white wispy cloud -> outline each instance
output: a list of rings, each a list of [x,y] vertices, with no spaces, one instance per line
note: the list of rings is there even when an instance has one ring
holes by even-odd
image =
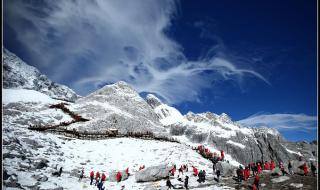
[[[161,96],[167,103],[176,104],[186,101],[197,101],[202,90],[213,87],[215,81],[231,80],[236,83],[247,77],[254,77],[270,84],[266,78],[252,69],[241,68],[234,62],[218,53],[219,48],[211,48],[206,56],[199,56],[199,60],[188,60],[183,53],[183,47],[167,36],[166,31],[170,29],[171,23],[179,9],[179,2],[170,0],[152,1],[139,0],[133,1],[117,0],[103,1],[105,0],[53,1],[25,1],[14,0],[4,2],[4,11],[5,17],[4,22],[14,30],[17,36],[17,40],[25,46],[28,53],[39,69],[43,70],[54,80],[68,84],[79,93],[84,95],[96,89],[99,85],[123,80],[129,83],[140,92],[150,92]]]
[[[256,127],[271,127],[279,130],[280,131],[290,131],[294,130],[298,131],[311,132],[317,130],[317,116],[311,116],[303,114],[256,114],[244,119],[237,122],[245,126]]]

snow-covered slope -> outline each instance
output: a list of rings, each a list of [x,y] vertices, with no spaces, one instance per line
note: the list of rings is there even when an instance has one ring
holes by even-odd
[[[289,159],[297,159],[299,155],[295,153],[299,151],[299,147],[293,143],[287,142],[276,129],[268,128],[250,128],[243,126],[241,126],[232,120],[227,114],[223,113],[219,115],[209,112],[197,114],[190,112],[183,116],[178,110],[161,102],[155,95],[148,95],[146,100],[158,115],[162,124],[169,128],[171,135],[183,142],[195,146],[198,144],[202,144],[210,148],[214,153],[222,149],[226,152],[226,158],[235,165],[240,164],[238,163],[245,164],[258,160],[268,160],[273,159],[279,161],[286,161]],[[316,148],[316,146],[309,146],[302,154],[309,159],[315,159],[312,153]],[[290,147],[289,151],[284,147]]]
[[[7,50],[8,49],[2,48],[4,49],[3,54],[3,88],[8,89],[26,89],[35,90],[43,93],[53,98],[66,100],[71,101],[75,101],[79,96],[72,90],[66,86],[53,82],[44,75],[40,73],[38,69],[27,64],[14,54]]]
[[[148,94],[146,98],[147,103],[152,107],[163,125],[170,125],[176,123],[180,123],[178,122],[184,123],[185,121],[185,119],[181,113],[176,109],[167,105],[162,103],[157,97],[151,94]]]
[[[40,92],[34,90],[20,89],[2,89],[2,96],[3,94],[2,102],[3,104],[7,104],[13,102],[37,102],[48,103],[52,103],[57,102],[51,98],[47,95]]]
[[[166,131],[153,110],[146,102],[133,88],[123,81],[121,81],[114,84],[106,86],[78,100],[74,104],[70,106],[70,109],[86,118],[90,119],[90,121],[82,124],[75,124],[71,126],[80,129],[78,130],[99,131],[103,131],[109,128],[114,128],[118,129],[120,133],[135,132],[142,132],[151,131],[155,133],[166,133]]]
[[[3,142],[3,157],[4,183],[6,189],[19,189],[19,187],[27,189],[67,189],[71,190],[78,189],[84,189],[93,190],[98,188],[94,185],[90,186],[89,174],[90,170],[98,171],[107,175],[106,189],[111,189],[120,190],[123,185],[128,189],[132,189],[141,190],[152,187],[156,189],[165,189],[166,183],[165,179],[154,182],[136,183],[135,179],[135,175],[141,165],[145,165],[146,168],[163,164],[170,165],[176,164],[178,168],[182,164],[187,164],[190,170],[183,177],[186,175],[190,176],[189,185],[195,189],[224,189],[223,187],[218,188],[213,180],[207,181],[202,188],[197,188],[198,184],[196,177],[192,177],[192,170],[191,166],[195,166],[199,169],[205,169],[208,175],[212,175],[211,162],[203,158],[197,153],[185,145],[176,143],[127,138],[123,138],[99,140],[83,140],[67,138],[63,136],[46,133],[42,133],[28,130],[24,123],[19,123],[16,117],[8,113],[10,111],[15,111],[26,118],[31,116],[45,120],[58,115],[59,110],[49,109],[45,109],[45,105],[36,104],[32,105],[26,102],[14,103],[12,102],[4,105]],[[126,169],[128,166],[131,175],[128,179],[119,183],[110,181],[110,176],[113,172]],[[63,171],[61,177],[57,177],[50,175],[63,166]],[[79,173],[83,166],[85,173],[85,178],[81,181],[78,180]],[[178,171],[171,180],[173,184],[184,184],[177,180]],[[33,107],[33,110],[24,109],[27,107],[16,106],[23,104]],[[67,118],[60,118],[61,121],[69,119]]]

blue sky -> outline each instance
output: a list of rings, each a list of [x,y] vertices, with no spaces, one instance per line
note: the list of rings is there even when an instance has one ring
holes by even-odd
[[[4,46],[15,53],[29,64],[35,66],[53,80],[69,86],[81,95],[85,95],[104,85],[121,80],[128,82],[140,93],[153,93],[162,98],[165,102],[178,108],[182,113],[211,111],[219,114],[224,112],[244,125],[259,127],[266,126],[277,128],[288,140],[312,140],[317,138],[317,50],[316,0],[305,1],[297,0],[267,1],[256,1],[252,0],[238,1],[225,0],[221,1],[210,0],[206,1],[121,1],[22,1],[4,1]]]

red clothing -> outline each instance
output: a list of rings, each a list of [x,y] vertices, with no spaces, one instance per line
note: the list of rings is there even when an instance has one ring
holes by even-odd
[[[116,177],[117,182],[120,182],[122,177],[121,173],[119,172],[117,172]]]
[[[143,166],[141,166],[139,167],[139,171],[145,168],[144,164]]]
[[[253,190],[257,190],[257,188],[255,184],[253,184],[252,189]]]
[[[260,179],[260,178],[257,174],[255,177],[254,184],[258,184]]]
[[[171,172],[174,177],[175,170],[174,166],[171,171]]]
[[[94,171],[91,171],[90,173],[90,177],[94,177]]]
[[[257,167],[257,173],[260,174],[261,168],[260,164],[258,164]]]
[[[272,171],[275,167],[275,163],[272,161],[271,160],[270,168]]]
[[[224,152],[225,151],[221,150],[221,158],[223,161],[224,157]]]
[[[96,174],[96,178],[100,178],[100,174],[97,170]]]
[[[247,168],[247,175],[249,179],[250,176],[250,168]]]
[[[265,170],[269,170],[269,163],[267,161],[265,164]]]
[[[192,165],[193,169],[193,173],[196,177],[198,175],[198,171],[197,168],[196,168],[193,166]]]
[[[104,181],[106,180],[106,176],[103,172],[102,175],[101,180]]]
[[[307,175],[308,173],[308,167],[306,163],[303,165],[304,175]]]
[[[129,174],[129,168],[126,168],[125,172],[127,173],[125,174]]]
[[[243,174],[245,181],[247,178],[247,172],[245,171],[248,169],[243,170]]]

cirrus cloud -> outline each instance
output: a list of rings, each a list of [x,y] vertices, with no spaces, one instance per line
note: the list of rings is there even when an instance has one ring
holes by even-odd
[[[165,34],[172,24],[172,20],[179,11],[179,2],[167,0],[157,1],[145,1],[141,0],[135,1],[114,0],[106,1],[102,0],[64,1],[26,1],[15,0],[4,2],[4,23],[14,31],[17,39],[26,49],[27,54],[31,57],[32,63],[52,79],[70,86],[83,96],[105,84],[123,80],[129,83],[139,92],[147,92],[154,93],[161,97],[169,104],[178,104],[185,101],[197,101],[201,95],[201,91],[208,88],[212,88],[217,81],[231,80],[238,84],[238,81],[248,77],[253,77],[271,85],[266,78],[252,69],[240,68],[235,62],[230,60],[225,56],[221,56],[224,52],[218,48],[211,48],[206,57],[200,56],[198,60],[189,60],[183,53],[183,47]]]
[[[311,116],[303,114],[283,114],[277,113],[279,114],[256,114],[249,117],[236,122],[240,123],[242,125],[253,127],[271,127],[276,129],[280,131],[298,131],[309,132],[309,133],[317,130],[317,116]]]

